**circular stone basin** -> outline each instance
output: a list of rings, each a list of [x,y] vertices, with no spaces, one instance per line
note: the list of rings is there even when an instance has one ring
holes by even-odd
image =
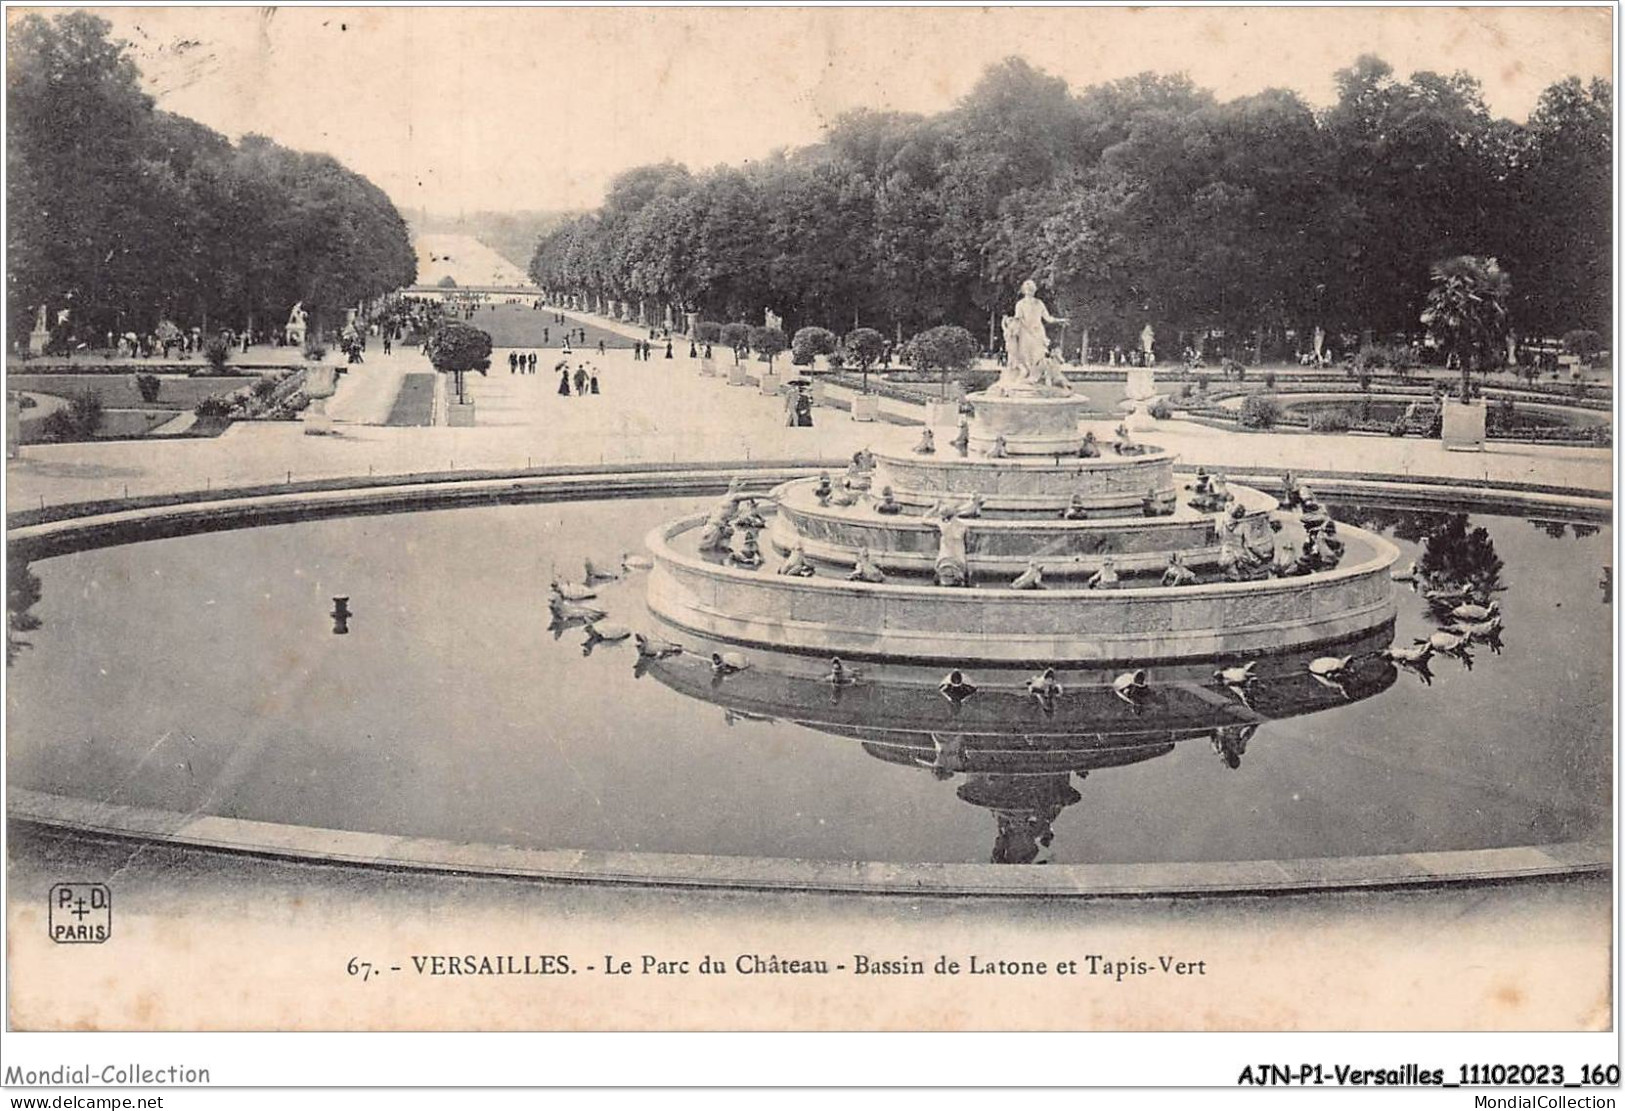
[[[1078,423],[1091,409],[1086,395],[1040,396],[1022,395],[1002,396],[981,392],[967,395],[966,400],[974,409],[975,417],[970,426],[970,448],[982,453],[993,447],[998,436],[1005,436],[1006,451],[1013,455],[1075,454],[1085,440]]]
[[[1175,495],[1173,464],[1178,457],[1150,445],[1141,456],[1106,455],[1081,460],[1074,455],[996,459],[973,455],[959,458],[952,448],[929,455],[875,452],[877,465],[870,489],[876,493],[889,484],[897,501],[927,507],[943,496],[963,500],[978,492],[989,509],[1042,513],[1060,509],[1075,493],[1089,509],[1137,509],[1149,491],[1163,498]]]
[[[770,876],[775,859],[973,864],[1026,859],[1047,827],[1055,863],[1254,861],[1538,845],[1610,837],[1610,607],[1596,583],[1612,552],[1611,529],[1474,514],[1503,563],[1504,645],[1433,662],[1430,681],[1365,655],[1342,692],[1318,685],[1300,653],[1259,657],[1260,680],[1247,701],[1211,681],[1211,667],[1151,668],[1152,701],[1137,713],[1109,692],[1114,670],[1061,670],[1065,691],[1051,715],[1020,688],[1032,670],[971,669],[980,693],[956,707],[934,692],[944,667],[868,664],[858,686],[839,691],[819,679],[828,662],[741,649],[753,666],[714,684],[702,642],[665,628],[692,653],[640,668],[628,642],[584,648],[581,628],[550,627],[545,588],[554,574],[578,577],[584,555],[609,565],[659,523],[703,511],[712,498],[530,504],[324,520],[158,540],[35,560],[40,624],[10,664],[8,774],[12,790],[167,812],[178,826],[210,816],[331,830],[533,849],[745,856]],[[1449,529],[1448,514],[1335,506],[1336,517],[1386,536],[1408,566],[1426,537]],[[652,632],[642,572],[598,590],[613,620]],[[1393,640],[1404,645],[1436,628],[1424,600],[1401,585]],[[334,635],[332,596],[349,596],[348,633]]]
[[[1187,660],[1282,650],[1337,640],[1381,627],[1393,618],[1394,603],[1389,571],[1399,553],[1390,542],[1352,526],[1338,529],[1347,549],[1336,568],[1307,575],[1247,582],[1211,582],[1172,588],[1122,583],[1115,589],[1089,590],[1075,581],[1040,590],[1018,590],[973,579],[971,589],[943,587],[917,581],[854,582],[836,578],[780,576],[767,566],[750,569],[720,563],[698,550],[704,514],[662,524],[644,540],[656,563],[649,582],[650,609],[678,627],[734,643],[844,656],[998,663]]]
[[[1029,559],[1039,561],[1045,575],[1057,578],[1092,575],[1109,556],[1121,574],[1154,573],[1159,578],[1174,551],[1191,567],[1212,566],[1219,558],[1219,538],[1214,513],[1198,511],[1178,500],[1172,513],[1164,516],[1114,515],[1082,520],[1061,520],[1053,511],[1042,517],[1022,516],[990,510],[972,521],[966,543],[972,575],[1009,578],[1021,572]],[[807,556],[852,568],[857,547],[865,546],[882,570],[930,574],[939,547],[937,527],[918,510],[891,515],[877,513],[868,497],[851,506],[821,505],[814,493],[818,480],[806,479],[783,484],[772,492],[779,509],[768,533],[776,550],[784,553],[799,539]],[[1246,511],[1250,536],[1262,544],[1270,542],[1266,514],[1278,507],[1274,497],[1232,483],[1228,489]]]

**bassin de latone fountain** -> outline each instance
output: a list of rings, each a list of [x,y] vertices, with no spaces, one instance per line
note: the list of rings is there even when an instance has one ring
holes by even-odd
[[[1072,387],[1048,353],[1047,312],[1030,281],[1004,325],[1009,359],[996,384],[965,399],[973,412],[950,443],[938,445],[931,431],[898,429],[893,445],[857,455],[845,473],[782,483],[761,505],[736,484],[707,514],[673,521],[650,533],[649,608],[676,628],[727,643],[854,659],[938,661],[969,665],[1093,665],[1235,660],[1354,638],[1391,624],[1395,611],[1390,571],[1399,551],[1382,537],[1332,521],[1303,491],[1289,490],[1287,504],[1216,474],[1180,472],[1177,456],[1118,427],[1110,445],[1081,428],[1090,400]]]

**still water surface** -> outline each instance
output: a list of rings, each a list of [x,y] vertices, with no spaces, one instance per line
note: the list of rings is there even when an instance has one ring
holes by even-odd
[[[1113,862],[1293,858],[1520,845],[1609,836],[1610,610],[1599,582],[1611,552],[1610,529],[1474,515],[1502,562],[1503,647],[1432,661],[1430,681],[1372,656],[1387,640],[1353,646],[1361,655],[1342,691],[1313,680],[1304,655],[1260,660],[1261,683],[1246,699],[1210,682],[1212,667],[1152,670],[1152,696],[1135,708],[1111,695],[1111,674],[1061,673],[1065,693],[1048,711],[1020,688],[1029,672],[971,671],[980,693],[955,707],[935,691],[942,668],[867,665],[859,684],[841,691],[821,681],[825,663],[744,649],[751,668],[715,683],[698,639],[661,629],[692,652],[640,668],[630,641],[584,648],[581,628],[549,628],[549,577],[580,578],[583,556],[613,567],[656,523],[705,508],[703,498],[467,509],[313,522],[144,543],[38,561],[40,623],[10,668],[8,771],[15,786],[132,805],[294,824],[522,846],[909,862]],[[1401,546],[1403,568],[1446,515],[1337,506],[1338,519],[1379,529]],[[657,628],[642,606],[644,571],[599,588],[611,620],[643,632]],[[1424,600],[1400,582],[1399,645],[1438,627]],[[349,596],[349,633],[333,634],[332,596]]]

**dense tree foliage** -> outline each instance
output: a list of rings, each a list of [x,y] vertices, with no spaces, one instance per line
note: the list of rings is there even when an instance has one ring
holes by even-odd
[[[749,345],[752,350],[768,360],[770,372],[775,357],[787,348],[788,342],[782,330],[776,327],[758,326],[751,328],[749,335]]]
[[[423,349],[437,372],[453,374],[457,399],[461,402],[464,398],[464,378],[467,372],[478,371],[483,377],[489,369],[492,346],[491,336],[484,331],[462,322],[450,321],[439,325],[427,338]]]
[[[1420,318],[1445,349],[1449,357],[1459,362],[1462,377],[1460,397],[1463,402],[1470,400],[1470,372],[1486,359],[1492,359],[1506,331],[1507,303],[1511,293],[1511,282],[1495,260],[1469,256],[1460,256],[1440,262],[1432,271],[1432,285]]]
[[[531,263],[531,276],[546,289],[699,312],[718,319],[755,320],[769,307],[792,327],[873,328],[898,337],[951,323],[996,343],[995,315],[1008,309],[1020,280],[1037,279],[1056,314],[1073,318],[1066,343],[1137,347],[1140,330],[1152,323],[1164,360],[1190,342],[1216,355],[1283,354],[1289,329],[1303,348],[1317,325],[1333,336],[1417,333],[1435,264],[1462,255],[1497,258],[1514,281],[1508,325],[1522,335],[1559,335],[1579,326],[1609,334],[1611,219],[1611,85],[1570,79],[1547,90],[1527,125],[1492,118],[1471,75],[1422,72],[1400,81],[1385,62],[1368,55],[1338,74],[1339,100],[1318,113],[1291,91],[1275,89],[1223,103],[1185,78],[1148,74],[1074,91],[1016,58],[993,67],[953,110],[931,117],[860,110],[835,121],[821,143],[745,166],[693,173],[671,163],[628,171],[617,181],[603,207],[542,237]]]
[[[885,339],[877,330],[861,326],[848,333],[842,343],[843,359],[858,368],[862,376],[862,391],[868,393],[868,373],[873,366],[880,361],[885,351]]]
[[[26,334],[40,305],[69,312],[73,327],[89,337],[116,330],[150,331],[162,320],[240,328],[280,326],[294,303],[302,301],[318,320],[412,282],[416,259],[403,220],[383,191],[328,156],[289,151],[262,137],[246,136],[238,145],[196,122],[157,110],[140,88],[137,70],[105,21],[87,12],[69,12],[50,19],[26,15],[11,28],[7,82],[8,295],[14,328]]]
[[[978,352],[975,338],[963,328],[952,325],[939,325],[924,331],[911,339],[903,350],[904,358],[920,372],[938,371],[941,376],[942,397],[946,398],[949,378],[970,368]]]
[[[794,364],[800,366],[811,366],[818,355],[829,355],[835,351],[839,342],[834,334],[828,330],[817,326],[809,326],[799,329],[795,334],[791,343]]]

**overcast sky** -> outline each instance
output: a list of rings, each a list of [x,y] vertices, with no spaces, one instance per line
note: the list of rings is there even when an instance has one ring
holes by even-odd
[[[1144,71],[1183,72],[1225,100],[1273,86],[1293,88],[1318,107],[1335,98],[1334,73],[1367,51],[1383,56],[1399,72],[1466,69],[1481,80],[1492,113],[1522,121],[1546,86],[1567,76],[1612,76],[1612,9],[1291,8],[858,9],[846,8],[471,8],[283,9],[101,9],[134,52],[160,107],[192,117],[235,138],[252,130],[299,149],[328,151],[384,187],[400,207],[438,212],[593,207],[616,171],[667,157],[697,167],[746,160],[818,140],[825,123],[857,106],[933,113],[953,105],[988,64],[1015,53],[1078,88]]]

